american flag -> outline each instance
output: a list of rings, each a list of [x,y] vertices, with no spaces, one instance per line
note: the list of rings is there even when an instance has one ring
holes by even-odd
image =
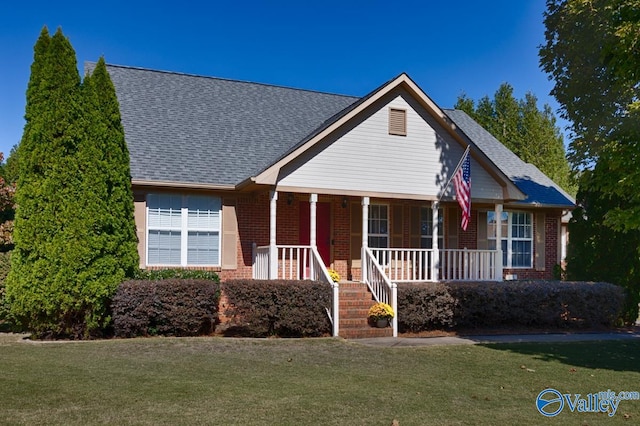
[[[461,225],[462,229],[466,231],[471,215],[471,199],[470,194],[471,190],[470,171],[470,159],[469,152],[467,151],[464,158],[461,163],[461,166],[456,173],[454,177],[454,183],[457,201],[462,210],[462,220]]]

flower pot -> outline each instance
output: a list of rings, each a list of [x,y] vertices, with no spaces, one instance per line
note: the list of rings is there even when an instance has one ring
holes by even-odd
[[[381,319],[378,319],[375,323],[376,327],[379,328],[385,328],[389,326],[390,324],[389,319],[385,318]]]

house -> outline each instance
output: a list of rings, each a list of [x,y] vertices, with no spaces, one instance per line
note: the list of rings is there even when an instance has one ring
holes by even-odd
[[[221,278],[309,278],[330,281],[326,268],[334,268],[345,280],[365,282],[376,299],[395,304],[395,284],[401,281],[549,279],[561,258],[561,220],[564,213],[574,207],[573,199],[533,165],[524,163],[464,112],[440,108],[404,73],[360,98],[246,82],[119,66],[107,65],[117,93],[130,157],[141,268],[180,267],[204,268],[217,271]],[[461,215],[453,185],[446,186],[467,146],[471,157],[471,218],[466,230],[460,229]],[[334,305],[329,309],[336,335],[338,331],[338,288],[336,284]]]

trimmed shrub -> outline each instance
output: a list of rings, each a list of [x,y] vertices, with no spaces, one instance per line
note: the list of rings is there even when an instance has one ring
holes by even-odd
[[[156,335],[175,336],[190,336],[208,334],[212,332],[217,318],[220,290],[218,282],[210,280],[182,279],[167,279],[160,281],[150,281],[134,280],[125,282],[120,285],[112,301],[114,332],[117,337],[127,337]]]
[[[135,273],[135,280],[144,280],[151,281],[155,280],[178,279],[209,280],[219,283],[219,278],[218,274],[212,271],[194,270],[190,269],[174,268],[170,269],[144,270],[140,269]]]
[[[227,299],[228,305],[223,314],[229,318],[227,334],[257,337],[274,336],[293,337],[320,336],[331,332],[331,325],[326,310],[332,304],[332,288],[325,283],[310,281],[258,280],[230,280],[222,283],[222,290]]]
[[[505,282],[465,282],[402,284],[398,284],[398,318],[399,330],[415,332],[446,327],[468,328],[491,327],[568,328],[611,327],[620,316],[625,300],[624,288],[607,283],[546,281],[507,281]]]
[[[498,283],[476,282],[466,283],[458,282],[445,284],[449,292],[457,301],[454,318],[458,326],[468,328],[479,327],[521,326],[530,327],[580,328],[604,326],[611,326],[619,316],[625,299],[624,290],[620,287],[607,283],[544,281],[509,281]]]
[[[454,324],[454,311],[456,304],[456,300],[450,295],[446,286],[441,283],[431,283],[415,284],[399,283],[398,288],[398,325],[400,333],[408,331],[415,332],[419,331],[452,327]]]

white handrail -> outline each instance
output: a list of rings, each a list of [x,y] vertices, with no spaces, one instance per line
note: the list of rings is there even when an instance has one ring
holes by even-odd
[[[386,303],[392,307],[394,312],[394,316],[392,320],[393,337],[397,337],[398,325],[397,316],[398,318],[397,301],[397,285],[388,278],[369,247],[365,247],[364,249],[366,266],[366,275],[362,278],[371,291],[376,301]]]

